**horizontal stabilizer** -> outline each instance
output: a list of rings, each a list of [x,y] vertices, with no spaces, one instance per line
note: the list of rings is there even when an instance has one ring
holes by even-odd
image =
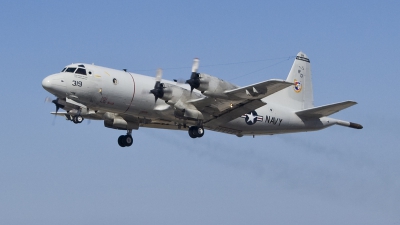
[[[299,111],[295,113],[300,117],[306,117],[319,118],[323,117],[328,116],[335,113],[354,105],[358,103],[351,101],[346,101],[344,102],[336,103],[328,105],[312,108]]]

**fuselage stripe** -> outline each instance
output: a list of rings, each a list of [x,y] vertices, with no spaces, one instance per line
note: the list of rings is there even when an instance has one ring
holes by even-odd
[[[299,56],[298,57],[297,55],[296,60],[300,60],[310,63],[310,60],[307,58]]]
[[[135,94],[135,88],[136,90],[135,85],[135,81],[132,75],[133,74],[131,74],[128,72],[130,75],[132,79],[133,83],[133,93],[132,98],[130,104],[124,113],[126,113],[130,108],[130,107],[132,104]]]

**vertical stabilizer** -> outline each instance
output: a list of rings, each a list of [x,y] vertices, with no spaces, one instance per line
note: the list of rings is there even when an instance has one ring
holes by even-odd
[[[313,107],[313,90],[312,85],[311,70],[310,61],[307,56],[303,52],[299,52],[297,55],[287,78],[286,81],[294,83],[294,85],[276,93],[267,98],[269,102],[270,101],[277,102],[280,104],[293,109],[300,110],[311,108]]]

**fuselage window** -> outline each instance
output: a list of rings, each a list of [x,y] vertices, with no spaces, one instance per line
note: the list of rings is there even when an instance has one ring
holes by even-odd
[[[67,69],[65,67],[61,72],[63,72]]]
[[[67,72],[74,73],[76,69],[77,68],[72,67],[68,67],[65,72]]]
[[[87,75],[86,72],[86,70],[82,68],[78,68],[75,73],[77,74],[86,75]]]

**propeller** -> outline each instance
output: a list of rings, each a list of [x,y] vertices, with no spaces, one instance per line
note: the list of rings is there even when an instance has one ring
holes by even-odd
[[[162,70],[160,69],[157,70],[156,78],[156,82],[154,88],[155,89],[150,90],[150,94],[151,92],[155,97],[155,102],[156,102],[158,98],[162,98],[164,95],[164,85],[165,84],[161,83],[162,75]]]
[[[56,115],[57,113],[60,108],[64,108],[64,105],[59,104],[58,102],[58,98],[53,100],[51,98],[47,97],[46,96],[45,102],[50,102],[54,104],[55,104],[56,108]]]
[[[56,110],[53,120],[52,124],[53,126],[55,125],[55,121],[58,111],[60,108],[64,108],[64,105],[59,104],[58,102],[58,98],[53,100],[49,97],[46,97],[45,100],[45,102],[50,103],[50,102],[54,104],[55,104],[56,108]]]
[[[200,80],[199,73],[197,73],[199,65],[199,60],[200,59],[196,58],[193,60],[192,71],[191,76],[189,80],[185,80],[187,81],[185,83],[189,84],[191,88],[191,92],[192,92],[194,88],[198,88],[200,85]]]

